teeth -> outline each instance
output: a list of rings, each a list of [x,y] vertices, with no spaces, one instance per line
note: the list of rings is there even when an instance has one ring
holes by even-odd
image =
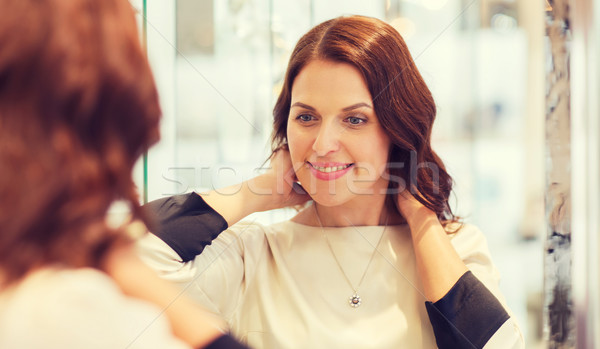
[[[338,166],[330,167],[322,167],[314,165],[312,166],[316,169],[321,172],[323,172],[327,173],[339,171],[347,168],[351,165],[349,164],[347,165]]]

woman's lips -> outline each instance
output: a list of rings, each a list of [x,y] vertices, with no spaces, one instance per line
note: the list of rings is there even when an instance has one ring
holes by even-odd
[[[317,179],[324,180],[334,180],[342,176],[352,169],[353,163],[324,162],[314,162],[316,163],[307,162],[309,168],[311,172]]]

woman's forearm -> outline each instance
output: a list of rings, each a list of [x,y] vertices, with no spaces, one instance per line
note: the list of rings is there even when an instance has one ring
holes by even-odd
[[[265,173],[249,180],[226,188],[211,191],[207,193],[200,194],[207,204],[222,216],[230,226],[234,224],[249,214],[301,204],[310,199],[301,187],[295,184],[295,176],[288,151],[283,149],[276,152],[271,159],[271,168]]]
[[[311,198],[294,181],[294,174],[288,152],[284,150],[277,151],[271,160],[272,168],[265,173],[247,181],[229,187],[200,194],[193,193],[174,196],[153,201],[143,206],[147,214],[154,223],[151,227],[151,231],[168,245],[186,262],[193,259],[223,231],[243,218],[252,213],[302,204]]]
[[[417,266],[427,300],[434,302],[442,298],[454,285],[458,280],[468,269],[452,245],[449,237],[434,212],[424,207],[422,207],[406,217],[408,223],[411,230],[412,239],[415,252]]]
[[[509,319],[509,315],[499,301],[467,267],[450,242],[450,238],[440,223],[436,214],[422,206],[406,216],[411,231],[417,266],[426,299],[426,307],[439,348],[482,348]],[[522,341],[518,329],[498,334],[502,337],[508,336],[513,339],[516,348],[521,348]],[[499,338],[501,342],[507,338]]]
[[[247,181],[221,189],[199,194],[209,206],[221,215],[226,221],[229,227],[243,218],[253,213],[265,211],[270,209],[273,202],[272,197],[275,193],[271,190],[268,176],[262,175]]]

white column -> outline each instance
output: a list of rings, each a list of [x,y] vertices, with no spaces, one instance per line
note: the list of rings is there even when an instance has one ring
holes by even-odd
[[[569,0],[552,0],[552,9],[547,11],[546,22],[547,45],[546,64],[546,209],[547,231],[545,247],[544,311],[546,322],[545,331],[549,348],[573,348],[575,344],[575,326],[572,293],[572,256],[571,235],[572,231],[571,188],[571,85],[569,63],[571,48],[571,35],[569,5]]]

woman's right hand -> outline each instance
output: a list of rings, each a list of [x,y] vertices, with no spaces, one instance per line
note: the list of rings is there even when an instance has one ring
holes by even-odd
[[[282,148],[274,152],[270,160],[271,167],[267,172],[248,181],[248,187],[259,206],[257,206],[257,211],[264,211],[303,204],[311,198],[298,183],[289,152],[286,148]]]
[[[288,149],[282,148],[274,153],[270,160],[271,166],[267,172],[242,183],[225,188],[216,190],[206,193],[200,194],[204,200],[208,204],[224,218],[230,226],[251,213],[264,211],[303,204],[311,198],[297,182]]]

